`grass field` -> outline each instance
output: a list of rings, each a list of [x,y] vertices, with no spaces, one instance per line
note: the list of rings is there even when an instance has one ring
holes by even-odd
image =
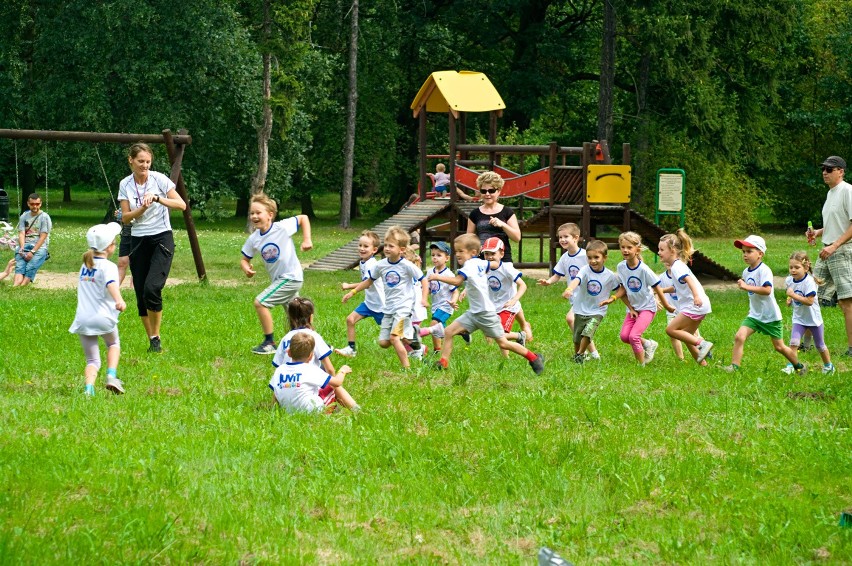
[[[748,343],[742,372],[734,375],[676,360],[663,336],[664,316],[657,317],[648,334],[662,345],[649,367],[637,368],[629,348],[617,340],[623,309],[614,304],[596,337],[604,361],[579,367],[571,362],[561,289],[532,286],[522,302],[537,335],[531,347],[547,356],[547,370],[538,378],[518,356],[504,360],[476,334],[470,347],[458,344],[448,373],[416,363],[403,373],[393,353],[376,346],[377,326],[366,321],[359,324],[359,357],[348,361],[354,370],[345,384],[364,411],[323,416],[290,416],[270,405],[270,359],[248,353],[261,337],[251,301],[268,279],[244,280],[238,266],[242,221],[198,226],[211,284],[197,284],[185,234],[179,230],[174,276],[191,282],[166,288],[162,356],[146,355],[147,341],[131,307],[121,318],[122,356],[119,372],[128,394],[113,397],[100,386],[94,400],[82,397],[83,357],[76,337],[67,332],[77,306],[74,290],[16,289],[0,283],[3,317],[0,380],[0,564],[84,563],[533,564],[539,546],[549,546],[574,562],[731,563],[852,562],[852,529],[838,527],[839,512],[852,506],[851,362],[839,356],[846,346],[839,310],[826,310],[826,332],[839,372],[831,377],[816,371],[795,379],[780,372],[785,361],[757,336]],[[47,271],[77,271],[86,228],[101,218],[89,201],[63,207],[50,195],[55,225]],[[358,279],[355,273],[307,274],[303,294],[318,303],[317,330],[334,346],[345,345],[344,318],[357,303],[340,304],[339,283]],[[716,343],[715,363],[728,362],[733,334],[748,310],[743,292],[712,290],[713,311],[700,331]],[[331,214],[314,224],[316,249],[301,258],[317,259],[377,219],[367,219],[349,231],[338,230]],[[791,235],[765,235],[770,247],[767,262],[777,275],[785,273],[787,256],[802,240]],[[697,242],[709,256],[739,272],[742,258],[728,238]],[[803,358],[818,369],[819,355],[809,351]],[[285,330],[281,310],[276,315],[277,337]],[[613,269],[619,258],[611,253],[608,264]]]

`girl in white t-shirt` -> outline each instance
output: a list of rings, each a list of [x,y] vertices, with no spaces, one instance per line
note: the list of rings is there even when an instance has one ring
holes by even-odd
[[[106,388],[117,394],[124,394],[123,383],[117,377],[117,367],[120,356],[120,345],[117,327],[118,313],[125,310],[126,305],[119,292],[118,267],[108,259],[115,250],[115,238],[121,231],[121,226],[116,223],[95,225],[87,231],[87,241],[89,248],[83,255],[83,264],[80,270],[78,288],[78,302],[75,318],[68,332],[78,334],[86,358],[85,375],[85,393],[90,396],[94,396],[94,386],[101,363],[98,345],[98,336],[102,338],[107,348],[107,371]]]
[[[835,369],[830,357],[829,350],[825,344],[824,335],[824,326],[817,294],[818,285],[822,284],[822,280],[817,280],[813,275],[811,262],[806,252],[802,251],[796,251],[789,258],[789,275],[785,281],[787,300],[787,305],[793,307],[792,327],[790,345],[792,349],[797,350],[805,332],[811,330],[815,347],[819,352],[823,362],[823,373],[834,373]],[[795,369],[792,363],[788,363],[784,373],[793,373]]]
[[[675,307],[678,313],[665,330],[670,337],[684,343],[699,364],[706,365],[705,359],[712,349],[713,343],[696,335],[699,327],[705,316],[711,312],[710,302],[701,284],[691,271],[687,265],[694,251],[691,239],[683,229],[679,229],[676,233],[663,235],[658,245],[658,254],[661,260],[671,272],[676,294],[678,298]]]

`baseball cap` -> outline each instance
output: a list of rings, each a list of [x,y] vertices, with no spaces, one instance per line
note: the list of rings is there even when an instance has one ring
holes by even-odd
[[[429,247],[430,249],[434,248],[439,250],[443,252],[448,255],[451,255],[451,251],[450,247],[448,243],[443,241],[438,241],[436,242],[432,242]]]
[[[121,232],[122,228],[118,223],[111,222],[108,224],[99,224],[92,227],[88,230],[86,235],[88,246],[96,251],[103,252],[114,242],[117,235]]]
[[[487,239],[484,243],[481,252],[493,252],[504,249],[504,245],[501,239],[496,237],[492,237]]]
[[[743,240],[736,240],[734,243],[735,247],[742,249],[744,247],[755,248],[764,253],[765,253],[767,248],[764,238],[756,235],[751,235]]]
[[[822,164],[822,166],[836,167],[842,169],[846,170],[846,163],[844,159],[838,156],[829,156]]]

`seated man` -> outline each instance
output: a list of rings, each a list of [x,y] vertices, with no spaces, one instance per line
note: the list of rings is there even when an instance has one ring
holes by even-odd
[[[34,280],[38,270],[48,257],[49,234],[52,228],[52,222],[48,214],[41,211],[42,200],[36,192],[28,197],[27,204],[30,210],[21,214],[17,228],[19,248],[15,257],[15,273],[14,286],[25,286]]]

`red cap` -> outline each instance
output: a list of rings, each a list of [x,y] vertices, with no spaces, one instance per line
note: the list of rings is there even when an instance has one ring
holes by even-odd
[[[498,250],[503,250],[504,246],[503,241],[497,237],[492,237],[487,239],[484,243],[482,248],[482,252],[495,252]]]

